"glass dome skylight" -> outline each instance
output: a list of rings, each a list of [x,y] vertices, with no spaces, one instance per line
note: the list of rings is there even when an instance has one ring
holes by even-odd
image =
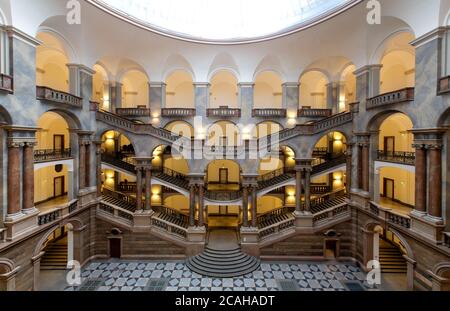
[[[271,37],[296,30],[346,8],[358,1],[354,0],[89,0],[105,9],[136,24],[149,28],[155,31],[179,37],[197,39],[201,41],[243,41],[260,38]]]

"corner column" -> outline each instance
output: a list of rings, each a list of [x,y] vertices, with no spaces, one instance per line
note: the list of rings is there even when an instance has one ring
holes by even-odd
[[[23,212],[26,213],[35,211],[34,202],[34,146],[37,144],[33,141],[34,142],[25,142],[23,149],[23,208]]]
[[[296,208],[295,212],[297,213],[301,213],[303,211],[302,196],[302,182],[303,176],[302,178],[303,172],[303,168],[300,166],[296,166],[295,171],[296,169]]]
[[[249,223],[248,220],[248,211],[249,193],[248,187],[247,185],[243,185],[243,201],[242,205],[243,215],[243,227],[248,227]]]
[[[13,218],[21,214],[20,197],[20,164],[21,144],[17,142],[13,141],[8,141],[8,159],[7,194],[8,203],[7,208],[7,218]]]
[[[429,151],[429,160],[430,164],[429,175],[429,215],[437,220],[442,220],[442,144],[433,144],[428,147]]]
[[[422,216],[426,214],[427,209],[426,205],[427,201],[427,157],[426,150],[422,144],[416,144],[412,146],[415,148],[415,209],[414,213],[418,214],[418,216]]]

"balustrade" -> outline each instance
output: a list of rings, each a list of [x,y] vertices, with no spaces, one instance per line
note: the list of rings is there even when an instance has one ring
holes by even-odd
[[[240,118],[241,116],[241,109],[237,108],[221,107],[217,108],[213,108],[207,109],[207,117],[221,117]]]
[[[379,95],[375,97],[371,98],[367,100],[367,105],[366,109],[368,110],[380,107],[382,106],[414,101],[415,92],[415,88],[405,88],[400,90]]]
[[[252,117],[257,118],[255,117],[268,118],[285,118],[287,115],[287,110],[285,109],[273,109],[268,108],[264,109],[253,109],[252,112]]]
[[[320,118],[326,118],[331,116],[332,114],[332,110],[330,109],[316,109],[305,106],[298,110],[298,117]]]
[[[37,86],[36,88],[37,100],[43,100],[51,102],[58,104],[66,104],[78,108],[82,108],[82,98],[68,93],[52,89],[48,87],[42,86]]]
[[[34,160],[36,163],[39,162],[44,162],[57,160],[68,159],[72,157],[70,148],[66,148],[68,149],[50,149],[46,150],[42,149],[38,150],[34,150]]]
[[[99,205],[98,209],[103,212],[113,217],[132,224],[134,219],[134,215],[133,212],[123,209],[117,206],[110,205],[104,202],[100,202]]]
[[[162,116],[163,117],[169,118],[176,117],[194,117],[196,114],[196,109],[182,108],[164,108],[161,110]]]
[[[135,108],[117,108],[116,111],[117,115],[124,117],[150,117],[151,113],[151,110],[147,108],[142,107],[139,107]]]
[[[415,153],[413,152],[391,151],[378,150],[377,153],[377,160],[382,161],[398,163],[403,164],[415,165]]]
[[[61,217],[61,210],[57,209],[59,210],[54,210],[38,215],[38,224],[39,226],[48,224],[57,220]]]

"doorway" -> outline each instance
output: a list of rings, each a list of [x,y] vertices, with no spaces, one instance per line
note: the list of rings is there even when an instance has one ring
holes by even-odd
[[[54,135],[53,138],[53,147],[54,151],[60,151],[64,150],[65,143],[64,139],[64,135]]]
[[[395,199],[395,182],[393,179],[385,178],[383,180],[384,197],[388,199],[393,200]]]
[[[54,198],[57,198],[65,195],[65,191],[64,176],[59,176],[61,177],[55,177],[54,180]]]
[[[384,150],[385,154],[393,154],[395,151],[395,137],[391,136],[386,136],[388,137],[384,137]]]
[[[121,257],[121,239],[119,238],[112,238],[109,240],[110,252],[110,257],[113,258],[120,259]]]
[[[229,180],[228,176],[229,176],[227,168],[221,168],[219,171],[219,183],[223,185],[224,184],[228,184],[228,180]]]

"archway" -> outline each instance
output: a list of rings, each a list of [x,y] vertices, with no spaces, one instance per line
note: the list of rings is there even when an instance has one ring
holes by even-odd
[[[107,111],[111,111],[110,93],[109,86],[109,80],[108,73],[104,67],[96,63],[93,68],[95,72],[93,76],[93,89],[92,100],[100,104],[100,109]]]
[[[239,108],[238,99],[238,86],[237,88],[238,81],[236,77],[230,72],[225,70],[221,70],[216,73],[212,78],[210,82],[211,84],[211,93],[210,97],[209,108],[218,108],[222,107],[235,108]]]
[[[69,62],[64,46],[56,37],[49,33],[45,32],[42,32],[37,34],[37,39],[43,42],[43,44],[38,46],[36,50],[36,86],[43,86],[63,92],[69,92],[69,70],[67,66]]]
[[[190,139],[194,137],[195,133],[194,127],[189,123],[185,121],[180,121],[176,120],[178,121],[173,121],[169,123],[165,126],[165,129],[176,135],[182,136]]]
[[[242,138],[243,140],[242,134],[240,130],[234,123],[227,121],[219,121],[208,127],[207,133],[207,139],[205,143],[206,146],[213,147],[213,146],[217,147],[238,146],[242,145]]]
[[[195,109],[195,95],[193,83],[193,80],[190,74],[185,71],[181,70],[177,70],[168,77],[166,81],[166,104],[165,108],[188,108]]]
[[[326,86],[329,82],[327,77],[322,72],[316,71],[309,71],[302,75],[300,82],[300,108],[306,107],[314,109],[327,109],[327,88]]]
[[[123,76],[121,80],[122,86],[122,104],[121,108],[148,108],[150,104],[149,99],[149,81],[147,75],[142,72],[143,71],[133,69],[126,72]]]
[[[404,32],[406,33],[401,33],[389,40],[385,48],[382,58],[379,63],[383,65],[380,75],[380,93],[382,94],[395,91],[409,87],[414,87],[415,83],[415,51],[414,47],[410,45],[410,42],[414,40],[414,35]]]
[[[282,109],[282,81],[280,77],[275,72],[271,71],[266,71],[259,74],[258,75],[255,80],[254,93],[254,109],[263,109],[267,108],[276,109]]]

